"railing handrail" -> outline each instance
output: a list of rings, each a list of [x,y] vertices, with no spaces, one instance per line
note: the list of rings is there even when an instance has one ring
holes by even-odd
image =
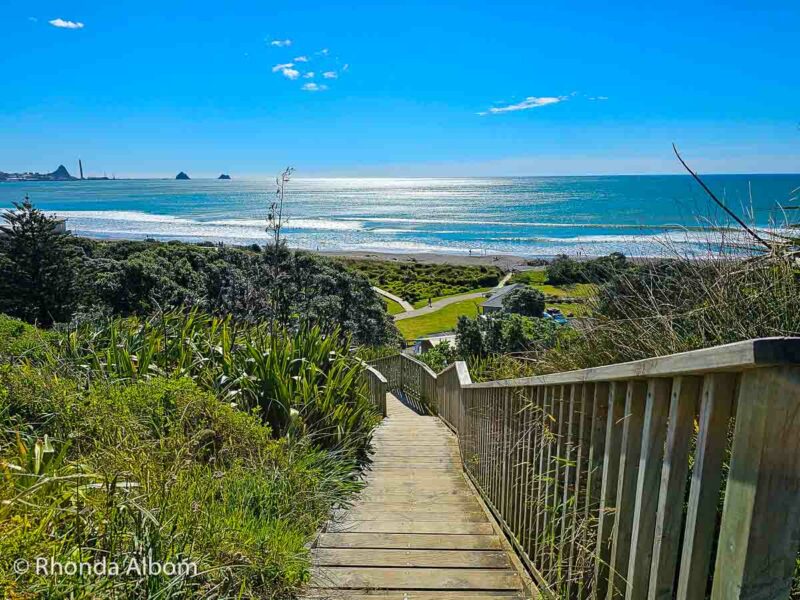
[[[363,363],[367,371],[368,371],[379,380],[382,384],[388,384],[388,381],[384,375],[379,371],[367,363]]]
[[[437,377],[436,372],[431,369],[428,365],[421,361],[409,355],[404,353],[400,353],[404,358],[419,366],[431,376],[433,377]]]
[[[655,377],[669,377],[679,375],[697,375],[712,371],[744,370],[750,368],[791,364],[800,364],[800,337],[773,337],[755,339],[702,349],[617,364],[563,372],[548,375],[502,380],[472,384],[475,388],[554,385],[622,380]]]
[[[605,598],[684,597],[703,597],[710,582],[713,600],[747,600],[768,589],[770,598],[788,599],[797,555],[795,541],[800,533],[800,442],[800,336],[757,339],[637,361],[540,376],[473,383],[466,363],[458,360],[437,374],[422,362],[403,353],[374,361],[387,372],[386,391],[397,390],[431,408],[458,436],[462,467],[529,569],[545,598],[565,594],[570,598]]]

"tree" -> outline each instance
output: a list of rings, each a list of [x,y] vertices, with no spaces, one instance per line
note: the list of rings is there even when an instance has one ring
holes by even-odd
[[[533,317],[541,317],[545,307],[545,299],[543,294],[538,290],[529,286],[522,286],[507,294],[503,299],[503,308],[508,312]]]
[[[58,221],[34,208],[27,195],[22,203],[14,203],[15,211],[5,211],[2,215],[5,225],[0,226],[0,311],[27,321],[47,327],[56,322],[68,320],[71,315],[76,294],[76,272],[79,266],[76,246],[70,243],[70,234],[58,230]]]
[[[456,341],[458,354],[463,357],[480,356],[484,354],[483,343],[483,337],[479,321],[479,319],[471,319],[465,316],[460,316],[457,323],[456,330]]]

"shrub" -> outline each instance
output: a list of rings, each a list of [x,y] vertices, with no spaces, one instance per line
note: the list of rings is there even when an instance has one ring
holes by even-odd
[[[50,359],[72,374],[85,373],[91,379],[104,378],[110,381],[146,379],[161,375],[189,376],[202,387],[228,402],[234,402],[247,411],[256,410],[277,436],[308,436],[321,447],[342,450],[349,454],[364,455],[379,416],[370,401],[362,375],[363,365],[350,352],[351,340],[335,330],[326,336],[318,327],[270,332],[268,325],[243,327],[230,318],[213,317],[196,311],[164,313],[145,320],[113,319],[102,325],[84,325],[68,334]]]
[[[345,504],[359,486],[353,478],[353,462],[311,446],[305,437],[274,439],[273,432],[256,417],[217,399],[188,378],[148,377],[131,382],[98,380],[90,385],[39,367],[6,364],[0,368],[0,589],[5,597],[125,598],[130,597],[194,598],[289,598],[310,576],[307,543],[335,504]],[[14,559],[52,556],[56,562],[104,560],[125,565],[130,559],[195,563],[199,574],[194,577],[146,576],[120,577],[15,575],[10,567]]]
[[[502,302],[504,311],[530,317],[541,317],[545,308],[545,298],[543,293],[529,286],[520,286],[504,296]]]

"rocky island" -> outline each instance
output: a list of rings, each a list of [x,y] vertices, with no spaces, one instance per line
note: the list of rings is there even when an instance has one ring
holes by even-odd
[[[181,171],[182,172],[179,172],[175,178],[177,180],[189,180],[190,178],[185,172]]]
[[[7,173],[0,171],[0,181],[76,181],[78,178],[71,176],[67,170],[62,164],[57,169],[50,173],[36,173],[32,172],[16,173]]]
[[[229,174],[222,173],[218,178],[220,180],[230,180],[231,178]]]

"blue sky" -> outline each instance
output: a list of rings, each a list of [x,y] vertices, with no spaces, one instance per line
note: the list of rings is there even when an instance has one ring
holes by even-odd
[[[196,177],[228,172],[241,177],[271,174],[289,163],[302,175],[459,176],[678,172],[670,147],[674,140],[697,168],[705,172],[800,172],[800,78],[797,73],[800,6],[797,2],[664,2],[659,8],[640,2],[322,2],[290,3],[193,0],[189,2],[27,2],[3,0],[0,28],[0,170],[52,170],[61,162],[73,171],[79,155],[89,171],[129,176],[172,176],[181,169]]]

